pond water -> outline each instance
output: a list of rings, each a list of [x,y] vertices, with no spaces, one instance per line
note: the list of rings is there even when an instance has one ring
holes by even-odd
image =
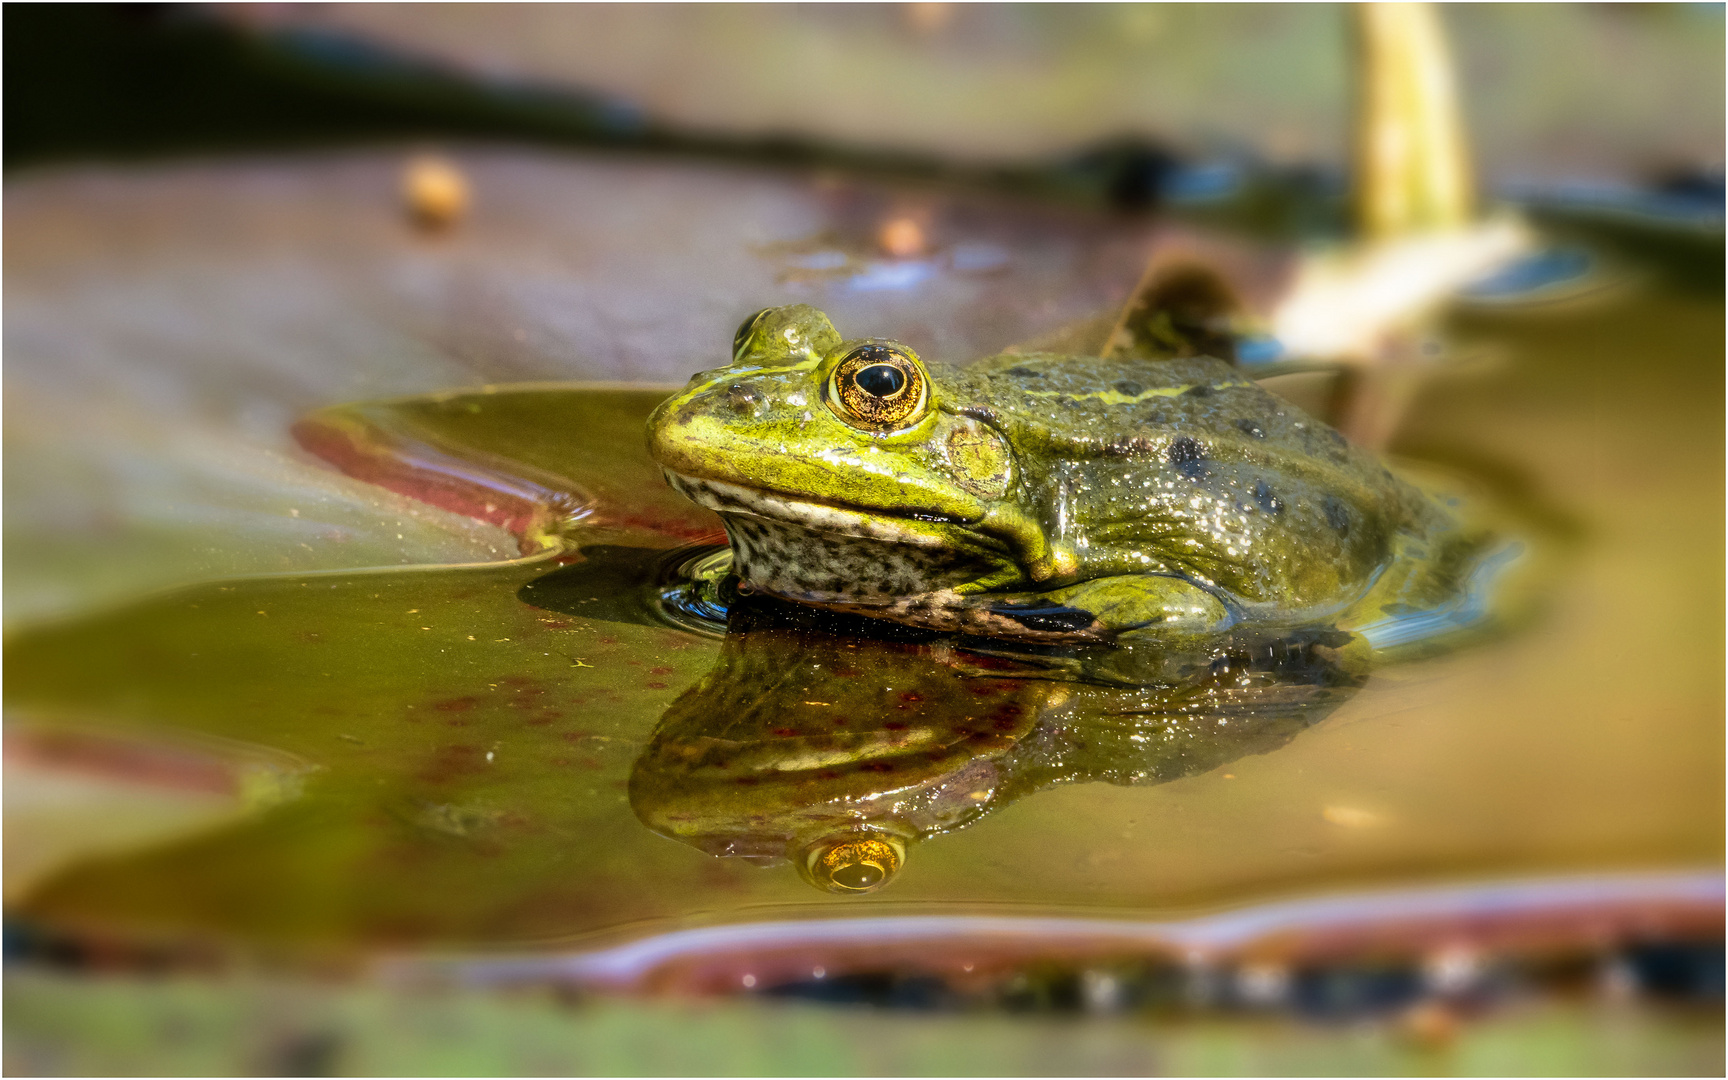
[[[1491,359],[1430,381],[1394,451],[1464,478],[1540,527],[1549,573],[1533,611],[1495,639],[1434,657],[1371,667],[1326,641],[1245,643],[1234,663],[1158,691],[1049,678],[1049,661],[805,619],[765,605],[734,605],[732,635],[664,597],[721,538],[716,519],[665,489],[642,447],[642,424],[664,389],[531,386],[324,410],[298,425],[300,441],[355,476],[504,526],[522,538],[524,557],[503,563],[256,577],[193,586],[14,636],[8,651],[10,730],[40,754],[161,754],[250,779],[251,813],[215,831],[77,864],[33,889],[19,910],[61,931],[165,942],[221,940],[278,955],[350,961],[405,950],[566,952],[691,927],[839,916],[1023,915],[1171,919],[1332,892],[1653,871],[1717,873],[1723,842],[1721,304],[1631,288],[1569,305],[1457,312],[1450,332],[1489,346]],[[835,828],[863,814],[884,830],[881,849],[832,853]]]
[[[1226,661],[1149,686],[1091,659],[901,634],[735,600],[718,571],[719,522],[667,490],[641,450],[645,416],[672,387],[723,357],[730,326],[765,303],[812,302],[849,332],[885,334],[948,362],[1030,340],[1063,348],[1097,339],[1155,248],[1183,248],[1225,268],[1263,308],[1291,255],[1153,218],[1115,219],[951,191],[702,164],[469,149],[454,154],[476,196],[469,218],[434,236],[402,219],[397,151],[36,173],[9,178],[6,207],[7,1065],[11,1072],[467,1071],[770,1071],[1720,1072],[1721,1013],[1656,1004],[1721,1000],[1723,306],[1688,283],[1720,271],[1720,230],[1544,214],[1547,239],[1590,254],[1584,280],[1534,294],[1528,280],[1458,306],[1392,449],[1404,469],[1454,485],[1531,539],[1529,571],[1489,590],[1490,631],[1440,654],[1366,658],[1325,639],[1240,642]],[[1328,374],[1269,378],[1291,401],[1325,414]],[[863,817],[881,844],[837,851],[831,829]],[[915,1012],[816,1010],[797,1001],[895,1006]],[[657,992],[749,1000],[648,1001]]]

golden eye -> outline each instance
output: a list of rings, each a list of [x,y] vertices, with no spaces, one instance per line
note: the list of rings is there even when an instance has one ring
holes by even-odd
[[[927,380],[920,364],[905,352],[892,346],[872,343],[860,346],[850,351],[835,368],[829,384],[829,405],[842,419],[857,426],[880,430],[892,430],[910,426],[922,416],[928,401]]]
[[[732,362],[737,362],[741,357],[750,340],[752,332],[759,321],[770,309],[765,308],[756,312],[747,318],[740,324],[735,332],[732,349]]]
[[[886,884],[897,874],[904,862],[904,844],[897,838],[885,836],[851,835],[818,841],[805,850],[799,864],[802,876],[816,887],[839,894],[858,894],[871,892]]]

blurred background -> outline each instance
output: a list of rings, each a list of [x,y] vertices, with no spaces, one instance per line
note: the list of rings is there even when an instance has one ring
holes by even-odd
[[[5,171],[6,1071],[27,1073],[660,1072],[1721,1072],[1724,7],[1719,4],[1441,6],[1437,12],[1471,198],[1449,229],[1515,222],[1519,241],[1391,314],[1373,356],[1302,351],[1280,320],[1316,260],[1372,255],[1361,209],[1364,44],[1357,13],[1338,5],[9,5],[5,10]],[[1455,470],[1533,524],[1553,560],[1541,616],[1480,652],[1409,666],[1261,764],[1259,794],[1246,798],[1215,772],[1151,789],[1066,788],[920,851],[930,870],[870,914],[1036,910],[1264,941],[1226,917],[1258,911],[1285,941],[1355,940],[1282,968],[1235,957],[1205,971],[1163,944],[1081,961],[1059,943],[1006,950],[989,985],[851,953],[844,990],[735,982],[753,955],[700,942],[609,983],[580,959],[685,929],[840,913],[652,837],[627,815],[584,826],[598,861],[509,876],[461,923],[408,909],[482,863],[377,877],[364,919],[353,865],[298,856],[291,834],[354,851],[382,824],[317,825],[319,753],[245,727],[255,701],[108,672],[125,643],[155,636],[154,597],[262,576],[506,562],[523,551],[512,530],[348,476],[295,441],[295,421],[329,405],[514,383],[585,380],[668,388],[723,360],[736,322],[767,303],[815,303],[847,334],[892,336],[953,362],[1077,331],[1124,302],[1151,256],[1195,252],[1232,281],[1279,391],[1401,458]],[[992,866],[1055,846],[1079,853],[1021,892]],[[297,914],[242,915],[240,880],[273,881]],[[664,700],[608,720],[619,746],[639,746]],[[1089,826],[1134,819],[1152,839],[1125,847]],[[180,698],[230,726],[162,720]],[[1392,918],[1381,898],[1401,889],[1428,915]],[[1461,911],[1497,928],[1465,950]],[[381,784],[402,765],[380,757],[353,774]],[[1341,897],[1322,919],[1287,905]]]

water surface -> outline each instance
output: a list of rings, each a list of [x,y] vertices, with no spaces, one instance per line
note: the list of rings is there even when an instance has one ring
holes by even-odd
[[[1085,760],[1037,779],[1001,766],[1001,792],[913,848],[893,882],[870,895],[827,895],[775,860],[716,854],[712,841],[670,837],[668,763],[742,664],[832,663],[807,636],[762,651],[656,614],[649,588],[671,554],[717,540],[716,521],[658,485],[638,434],[656,391],[505,390],[324,414],[326,430],[348,419],[348,462],[417,461],[386,481],[445,506],[509,475],[490,515],[531,537],[526,558],[502,564],[252,578],[180,589],[115,611],[17,635],[8,652],[8,703],[15,729],[181,738],[218,760],[241,744],[288,756],[299,792],[218,831],[73,867],[30,894],[23,908],[43,924],[172,939],[208,938],[345,956],[396,948],[575,945],[694,925],[817,915],[1002,912],[1160,918],[1343,889],[1719,865],[1722,838],[1721,308],[1717,303],[1631,293],[1593,306],[1458,315],[1454,331],[1496,344],[1502,364],[1433,380],[1397,450],[1467,475],[1551,526],[1564,565],[1533,620],[1498,639],[1436,658],[1380,667],[1286,728],[1172,761],[1152,782]],[[998,689],[1018,706],[1008,746],[935,764],[931,775],[954,776],[982,757],[1002,763],[1052,715],[1047,679]],[[943,663],[957,675],[918,715],[953,733],[956,700],[995,679],[972,659],[924,655],[907,674],[921,680]],[[747,742],[773,744],[767,715],[727,719],[758,728]],[[726,817],[711,805],[693,813],[707,827]]]

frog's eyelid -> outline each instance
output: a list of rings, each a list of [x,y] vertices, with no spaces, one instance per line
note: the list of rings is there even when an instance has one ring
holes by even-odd
[[[756,326],[765,315],[772,309],[764,308],[757,311],[742,322],[735,332],[731,358],[733,363],[739,362],[749,344]]]

